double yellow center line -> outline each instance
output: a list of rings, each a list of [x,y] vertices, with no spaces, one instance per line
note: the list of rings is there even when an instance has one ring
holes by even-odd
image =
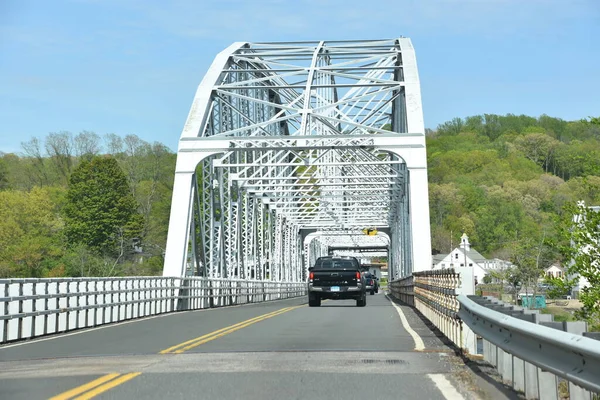
[[[105,375],[95,380],[53,397],[49,400],[85,400],[90,399],[140,375],[142,372],[134,372],[125,374],[113,373]],[[179,354],[208,342],[216,339],[241,329],[256,323],[304,306],[304,304],[299,306],[287,307],[243,321],[233,325],[214,331],[210,333],[187,341],[160,351],[159,354]]]
[[[160,354],[179,354],[208,342],[216,339],[256,323],[276,316],[303,306],[296,306],[292,307],[288,307],[266,314],[261,315],[224,328],[218,330],[210,333],[187,341],[160,351]]]
[[[88,400],[117,386],[136,377],[142,373],[140,372],[134,372],[125,374],[113,373],[105,375],[95,380],[48,399],[51,400]]]

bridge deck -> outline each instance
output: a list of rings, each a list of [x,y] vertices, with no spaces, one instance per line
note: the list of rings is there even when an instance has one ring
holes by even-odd
[[[401,307],[412,334],[405,327],[397,310],[383,294],[368,297],[368,307],[356,308],[353,301],[325,301],[321,308],[307,308],[305,298],[227,308],[172,314],[13,345],[0,347],[0,398],[21,399],[38,399],[49,398],[99,379],[108,381],[87,394],[101,398],[133,399],[200,398],[237,399],[338,398],[342,399],[389,398],[416,399],[449,399],[470,398],[469,383],[456,377],[463,376],[466,368],[458,363],[452,353],[409,307]],[[425,352],[415,351],[415,334],[424,342]],[[61,399],[74,398],[64,394]]]

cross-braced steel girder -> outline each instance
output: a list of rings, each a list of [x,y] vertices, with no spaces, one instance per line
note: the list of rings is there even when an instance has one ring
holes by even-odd
[[[191,274],[203,276],[288,281],[303,281],[307,266],[333,246],[385,245],[389,250],[390,275],[397,277],[428,268],[431,258],[425,141],[419,82],[414,51],[408,38],[385,40],[260,43],[236,43],[218,55],[198,89],[180,139],[164,270],[163,274],[169,276]],[[363,235],[363,228],[378,228],[386,231],[385,239]]]

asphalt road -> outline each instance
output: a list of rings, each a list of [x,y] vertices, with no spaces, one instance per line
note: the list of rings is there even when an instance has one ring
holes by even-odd
[[[409,307],[396,308],[382,293],[368,297],[367,307],[355,307],[355,301],[326,301],[318,308],[308,308],[306,297],[274,302],[166,315],[0,347],[0,399],[157,399],[388,399],[474,399],[473,383],[464,377],[465,367],[456,361],[456,357]],[[419,339],[424,346],[424,351],[415,351]],[[402,323],[399,312],[407,318],[408,326]]]

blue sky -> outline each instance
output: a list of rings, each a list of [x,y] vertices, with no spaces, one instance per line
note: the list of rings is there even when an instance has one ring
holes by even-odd
[[[484,113],[546,114],[570,120],[600,115],[600,0],[395,0],[364,1],[350,0],[52,0],[0,0],[0,152],[20,152],[20,142],[59,131],[134,134],[149,142],[160,141],[175,150],[197,86],[217,53],[236,41],[266,41],[368,39],[410,37],[416,49],[422,87],[425,122],[430,129],[452,118]]]

